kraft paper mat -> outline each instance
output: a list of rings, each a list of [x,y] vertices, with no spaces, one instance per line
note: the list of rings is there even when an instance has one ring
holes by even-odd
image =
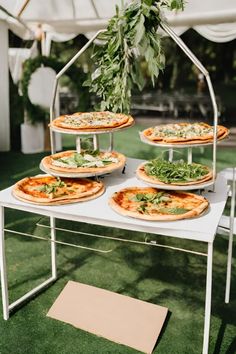
[[[49,311],[47,316],[70,324],[76,327],[107,339],[133,348],[146,353],[152,353],[157,340],[159,336],[167,314],[168,309],[164,307],[136,299],[99,288],[72,281],[69,281],[61,292]]]

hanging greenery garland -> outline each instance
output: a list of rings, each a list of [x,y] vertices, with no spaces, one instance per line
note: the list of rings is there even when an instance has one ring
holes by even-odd
[[[161,10],[166,7],[172,10],[183,9],[184,4],[184,0],[133,0],[128,6],[122,9],[116,8],[116,15],[112,17],[108,24],[107,30],[98,37],[103,41],[103,45],[94,53],[93,58],[95,59],[96,69],[89,79],[83,84],[90,87],[90,92],[96,93],[101,99],[100,110],[110,110],[128,113],[130,109],[131,90],[136,85],[141,91],[145,83],[145,78],[140,68],[140,60],[146,62],[151,81],[154,86],[155,80],[159,74],[160,70],[163,70],[165,65],[165,57],[162,49],[161,38],[157,31],[161,21]]]
[[[30,100],[28,94],[28,89],[31,78],[31,76],[36,70],[42,66],[49,67],[53,69],[58,72],[64,67],[65,63],[53,57],[38,56],[34,58],[26,60],[23,67],[22,79],[20,83],[23,97],[23,101],[25,110],[26,110],[29,121],[33,124],[37,122],[47,122],[49,119],[49,111],[45,109],[38,105],[33,104]],[[72,65],[65,74],[70,78],[79,96],[79,100],[78,111],[82,111],[86,110],[90,103],[90,97],[89,92],[87,88],[82,87],[82,85],[87,76],[81,69],[74,65]]]

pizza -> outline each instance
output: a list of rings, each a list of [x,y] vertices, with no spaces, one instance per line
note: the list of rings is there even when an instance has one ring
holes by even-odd
[[[171,221],[196,217],[200,215],[208,208],[209,202],[204,197],[191,193],[176,191],[165,191],[150,187],[130,187],[121,190],[113,194],[109,201],[109,205],[117,212],[123,215],[136,218],[153,221]]]
[[[167,161],[161,158],[156,158],[140,165],[136,171],[137,177],[148,183],[152,183],[160,185],[172,185],[183,186],[199,184],[203,183],[212,179],[213,177],[213,173],[209,167],[201,164],[191,163],[184,162],[183,160],[175,161],[176,162]]]
[[[99,173],[103,172],[106,173],[110,172],[115,169],[121,168],[125,165],[126,159],[124,155],[114,151],[110,152],[95,150],[94,151],[84,150],[79,153],[73,150],[69,151],[66,151],[54,154],[54,155],[44,157],[42,160],[42,165],[46,170],[50,170],[60,172],[83,173]]]
[[[146,129],[141,133],[144,137],[153,142],[158,143],[182,144],[187,143],[195,144],[208,143],[213,141],[214,131],[214,127],[209,125],[205,123],[174,123],[172,124],[166,124],[153,127]],[[217,139],[220,140],[224,138],[229,135],[229,131],[225,126],[217,125]]]
[[[53,120],[50,126],[55,127],[61,129],[88,131],[95,131],[105,129],[123,128],[129,126],[133,124],[134,120],[130,115],[126,115],[121,113],[115,113],[107,111],[102,112],[79,112],[69,115],[63,115]]]
[[[27,177],[17,182],[13,187],[12,192],[15,197],[20,200],[32,203],[46,205],[54,205],[72,203],[92,199],[97,197],[104,192],[104,187],[102,182],[95,181],[90,179],[80,178],[63,178],[55,177],[47,175],[41,175],[43,176]]]

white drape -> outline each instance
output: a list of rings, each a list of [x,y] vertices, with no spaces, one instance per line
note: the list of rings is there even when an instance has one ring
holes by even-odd
[[[210,25],[194,26],[193,28],[201,35],[209,40],[213,41],[214,42],[227,42],[236,39],[236,23],[223,23],[225,24]]]
[[[22,70],[24,61],[30,58],[34,58],[37,54],[37,44],[35,40],[31,48],[9,48],[8,53],[9,69],[14,83],[17,84],[20,79],[22,75]]]

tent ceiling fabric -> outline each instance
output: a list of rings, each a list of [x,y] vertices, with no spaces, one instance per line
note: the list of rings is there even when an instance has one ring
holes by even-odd
[[[108,19],[114,15],[115,11],[115,4],[121,6],[122,0],[40,0],[0,0],[0,5],[7,9],[7,10],[16,17],[23,8],[24,9],[20,17],[34,32],[39,23],[42,24],[44,30],[48,32],[59,33],[67,33],[76,34],[96,31],[106,27]],[[192,27],[202,35],[210,40],[218,42],[225,42],[236,38],[236,0],[207,0],[203,1],[195,0],[187,0],[184,12],[172,13],[166,11],[165,16],[170,25],[179,33]],[[10,29],[12,30],[23,38],[27,38],[30,34],[15,20],[8,17],[0,10],[0,18],[8,21]],[[124,0],[126,4],[132,0]]]

